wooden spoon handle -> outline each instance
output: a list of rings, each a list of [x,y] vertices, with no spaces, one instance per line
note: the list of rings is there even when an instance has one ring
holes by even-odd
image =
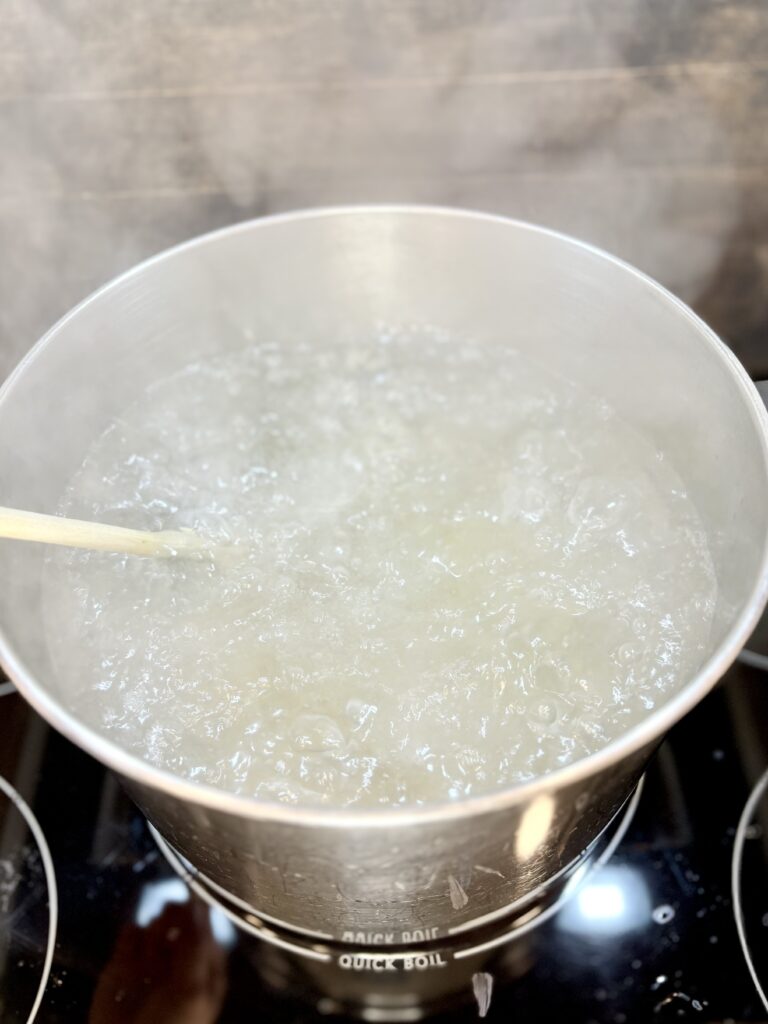
[[[170,557],[204,552],[209,546],[204,540],[191,530],[145,531],[8,508],[0,506],[0,537],[90,549],[125,553],[146,556]]]

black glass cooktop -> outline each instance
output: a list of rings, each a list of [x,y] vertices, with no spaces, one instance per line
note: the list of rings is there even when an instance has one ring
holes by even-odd
[[[35,1020],[44,1024],[204,1024],[264,1021],[303,1022],[327,1020],[301,981],[271,949],[238,932],[224,916],[192,896],[158,850],[143,819],[110,773],[47,727],[8,686],[0,695],[0,1021],[6,1024]],[[768,675],[738,666],[712,695],[671,733],[649,770],[636,815],[612,859],[588,878],[558,913],[505,948],[506,982],[496,981],[486,1020],[623,1024],[652,1021],[747,1022],[768,1021],[739,946],[731,899],[731,860],[737,823],[753,783],[768,765]],[[741,881],[747,939],[759,979],[768,986],[768,798],[759,802],[746,834]],[[480,1009],[470,991],[466,1003],[442,1012],[441,1023],[476,1020]]]

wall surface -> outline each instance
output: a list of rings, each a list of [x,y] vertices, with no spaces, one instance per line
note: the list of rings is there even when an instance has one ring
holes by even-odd
[[[201,231],[266,212],[322,203],[398,200],[455,204],[497,211],[541,222],[589,239],[635,262],[691,302],[727,338],[754,373],[768,374],[768,6],[763,0],[198,0],[98,0],[4,0],[0,9],[0,380],[49,324],[95,287],[141,258]]]

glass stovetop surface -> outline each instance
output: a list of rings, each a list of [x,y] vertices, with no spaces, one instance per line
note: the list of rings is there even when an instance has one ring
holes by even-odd
[[[0,1022],[25,1024],[39,999],[35,1020],[43,1024],[231,1024],[256,1021],[305,1022],[325,1020],[297,976],[275,969],[274,951],[235,930],[229,921],[193,897],[161,856],[144,820],[110,773],[49,728],[13,691],[0,697],[0,895]],[[616,853],[554,917],[507,947],[508,981],[495,984],[487,1020],[616,1024],[671,1021],[752,1022],[768,1020],[748,972],[737,936],[731,901],[730,872],[736,826],[753,782],[768,765],[768,676],[740,666],[672,732],[651,763],[637,813]],[[745,842],[741,880],[747,938],[759,977],[768,987],[768,798],[759,802]],[[444,1023],[477,1020],[478,1007],[469,991],[465,1002],[434,1018]]]

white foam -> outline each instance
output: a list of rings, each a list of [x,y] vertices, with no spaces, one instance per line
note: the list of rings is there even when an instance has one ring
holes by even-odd
[[[68,514],[151,528],[191,526],[237,544],[243,555],[218,564],[140,559],[75,551],[55,553],[47,570],[50,643],[71,653],[59,684],[69,705],[115,740],[158,765],[239,793],[299,803],[375,806],[461,798],[552,770],[602,747],[667,698],[703,659],[715,597],[714,576],[701,523],[678,477],[658,451],[611,410],[510,350],[502,352],[428,328],[389,329],[383,334],[317,350],[307,343],[281,349],[266,342],[160,381],[97,441],[60,506]]]

